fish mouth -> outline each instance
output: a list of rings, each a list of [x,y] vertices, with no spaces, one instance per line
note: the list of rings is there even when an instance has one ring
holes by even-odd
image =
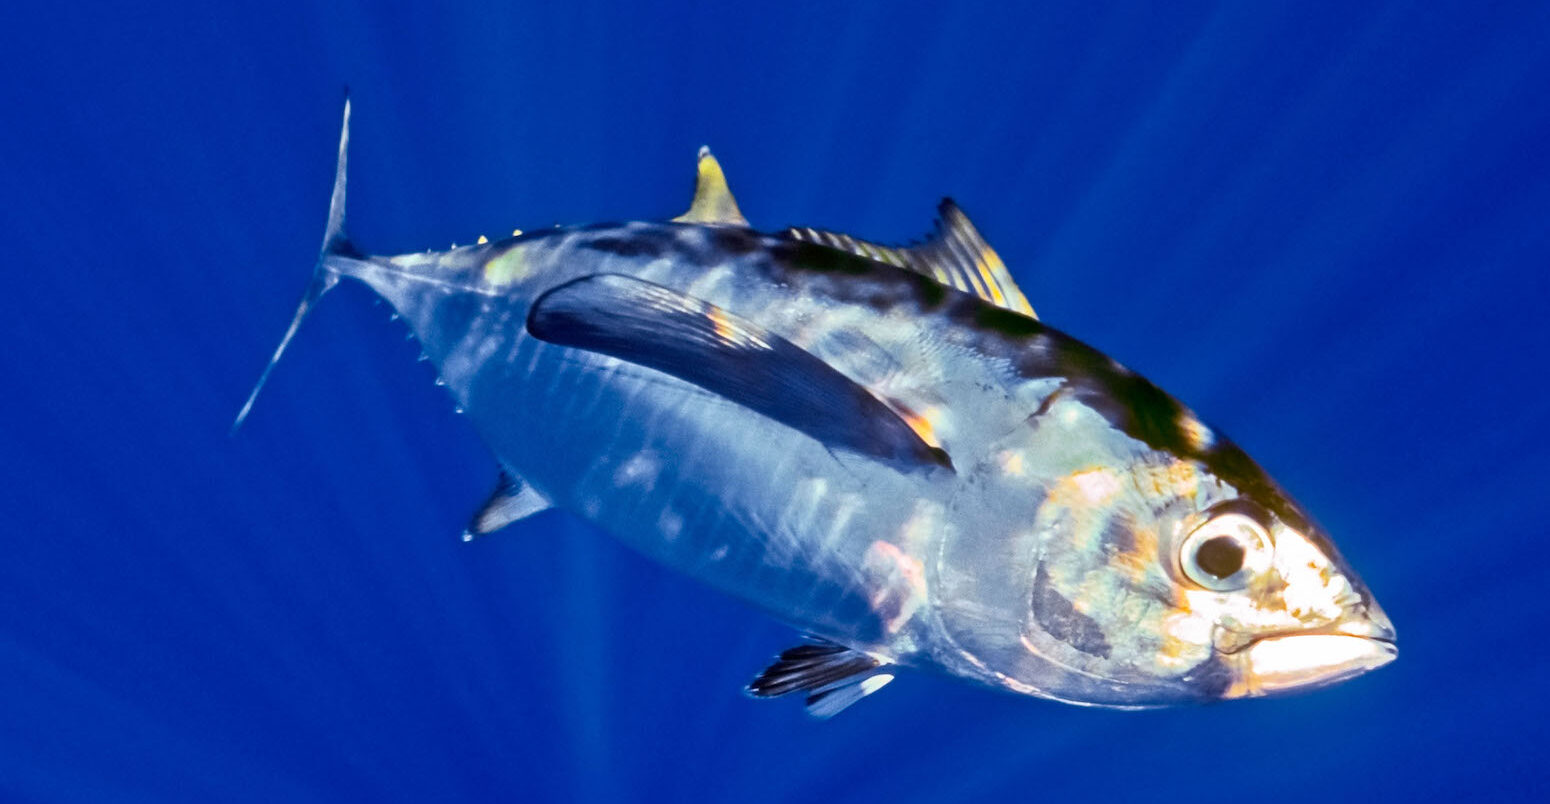
[[[1346,620],[1324,628],[1265,636],[1255,640],[1226,657],[1235,667],[1235,682],[1223,697],[1257,697],[1316,689],[1346,680],[1386,665],[1398,657],[1394,628],[1379,610],[1376,615]]]

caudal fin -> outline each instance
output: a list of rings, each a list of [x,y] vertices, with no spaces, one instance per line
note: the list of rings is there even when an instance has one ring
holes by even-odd
[[[338,283],[339,273],[329,266],[329,258],[336,256],[357,257],[359,253],[350,242],[345,227],[347,157],[349,137],[350,101],[347,94],[345,101],[336,172],[325,233],[311,280],[282,339],[235,419],[230,432],[234,435],[248,416],[259,393],[304,320],[322,296]]]

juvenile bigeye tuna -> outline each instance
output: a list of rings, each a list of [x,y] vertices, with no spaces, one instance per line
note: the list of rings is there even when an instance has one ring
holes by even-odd
[[[943,201],[938,232],[923,245],[895,249],[809,228],[766,234],[748,228],[713,157],[702,150],[691,210],[670,221],[563,227],[436,253],[369,258],[350,245],[344,226],[348,102],[330,215],[316,274],[274,359],[317,299],[343,276],[363,281],[401,313],[503,469],[496,491],[467,528],[470,539],[552,506],[582,516],[659,561],[763,608],[812,636],[786,652],[748,687],[757,697],[803,692],[812,713],[827,717],[889,682],[895,664],[940,672],[1004,690],[1079,704],[1134,707],[1264,695],[1332,683],[1394,659],[1394,630],[1372,596],[1319,528],[1247,455],[1156,386],[1084,344],[1038,321],[999,259],[952,201]]]

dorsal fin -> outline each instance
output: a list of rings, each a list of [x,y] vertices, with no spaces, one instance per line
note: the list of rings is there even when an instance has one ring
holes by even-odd
[[[690,210],[672,220],[679,222],[748,226],[748,222],[741,213],[728,187],[723,170],[707,146],[702,146],[698,152],[696,189]]]
[[[846,235],[808,228],[791,228],[785,233],[794,239],[816,243],[911,270],[934,279],[943,285],[974,294],[984,300],[1010,311],[1037,318],[1033,309],[1010,275],[1002,261],[956,204],[949,197],[941,202],[936,230],[925,242],[907,247],[882,246]]]

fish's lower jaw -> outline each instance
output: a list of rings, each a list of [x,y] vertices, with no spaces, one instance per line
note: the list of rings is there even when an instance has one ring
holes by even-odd
[[[1226,658],[1234,667],[1235,680],[1222,697],[1227,698],[1260,697],[1315,689],[1349,679],[1387,664],[1397,658],[1397,646],[1388,639],[1342,633],[1313,633],[1263,638]]]

